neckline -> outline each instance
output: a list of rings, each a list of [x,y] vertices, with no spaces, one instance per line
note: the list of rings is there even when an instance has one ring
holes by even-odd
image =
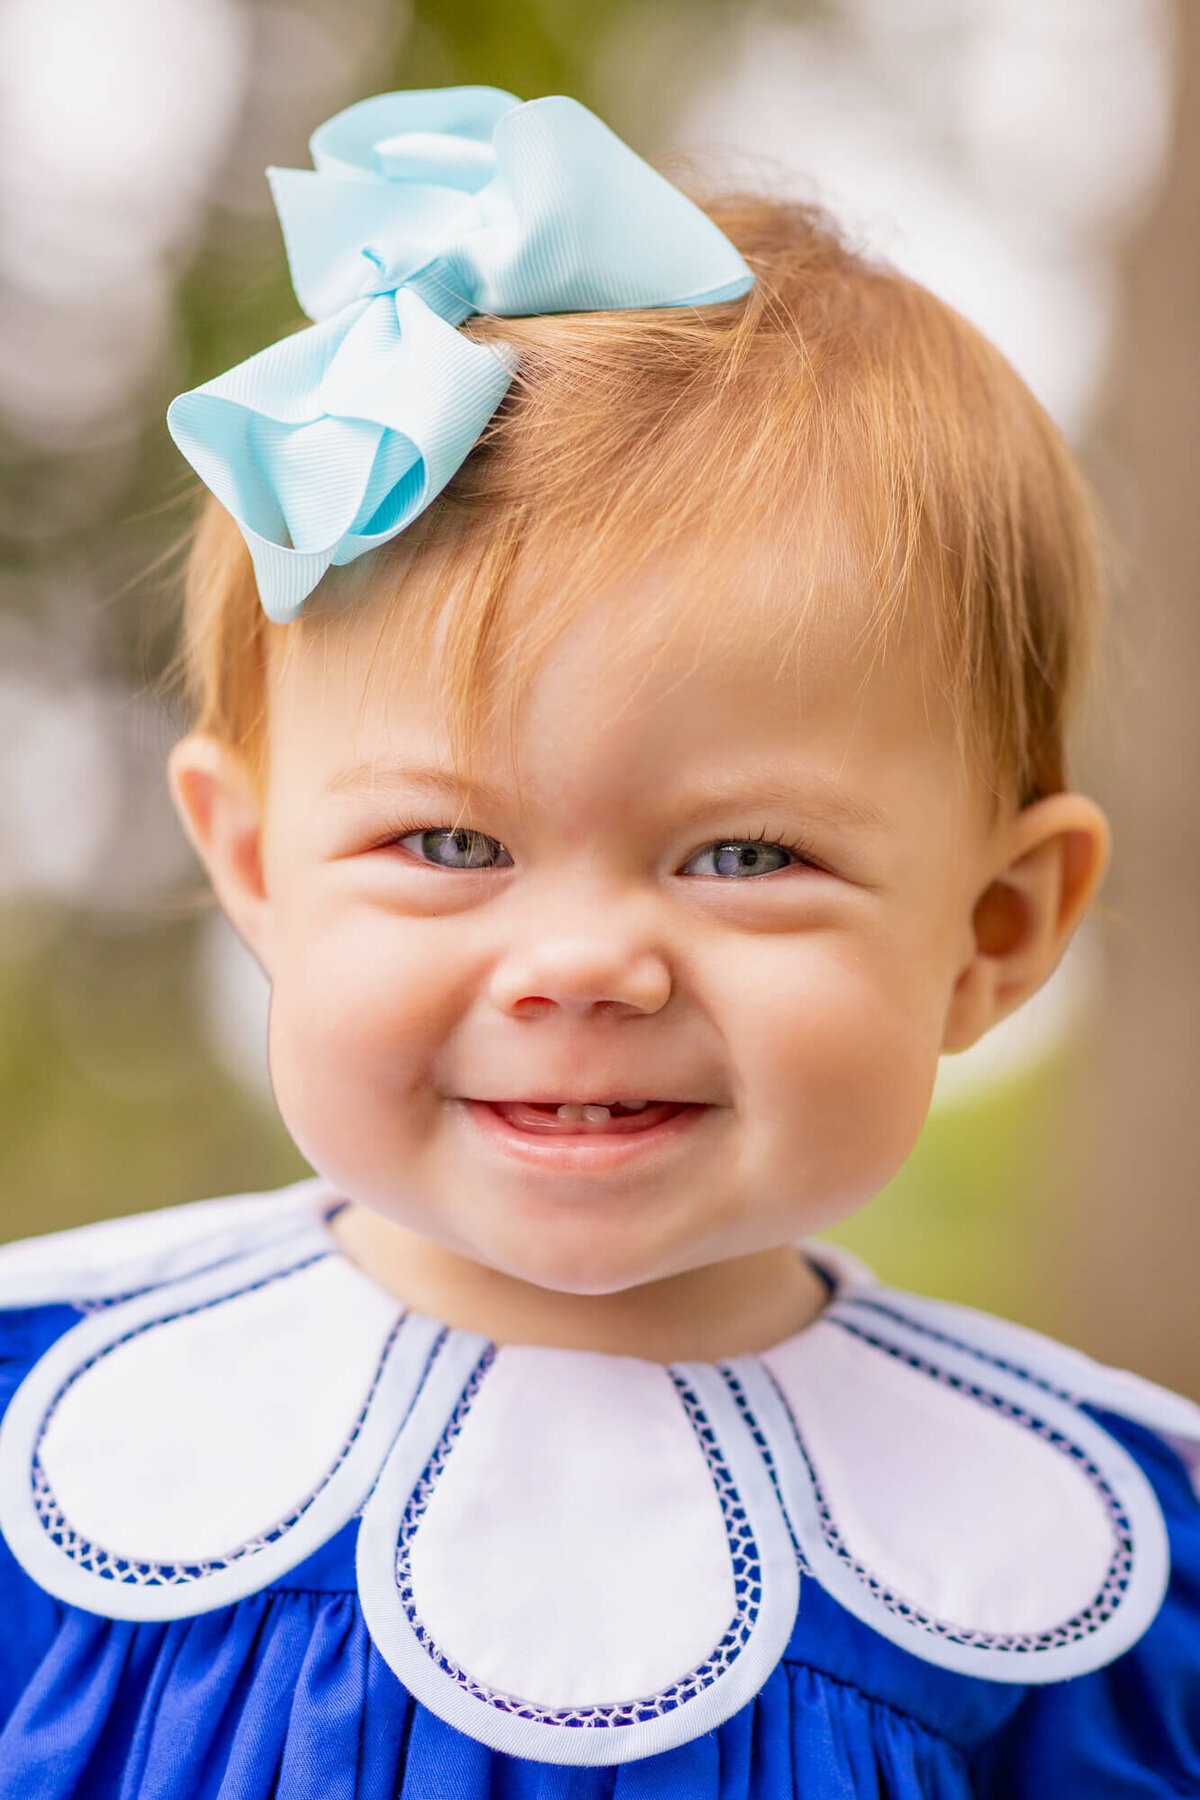
[[[794,1245],[795,1251],[825,1289],[825,1299],[811,1318],[796,1331],[754,1351],[731,1351],[712,1358],[680,1357],[657,1359],[628,1352],[540,1342],[526,1338],[496,1339],[470,1325],[453,1325],[393,1291],[346,1251],[333,1229],[334,1219],[356,1203],[320,1177],[314,1178],[322,1184],[315,1197],[318,1203],[312,1222],[328,1251],[373,1290],[406,1311],[431,1320],[440,1330],[475,1338],[495,1350],[550,1351],[566,1354],[622,1359],[663,1370],[679,1365],[720,1368],[748,1356],[765,1357],[799,1342],[830,1316],[839,1303],[858,1291],[880,1286],[872,1270],[854,1254],[820,1240],[802,1239]]]

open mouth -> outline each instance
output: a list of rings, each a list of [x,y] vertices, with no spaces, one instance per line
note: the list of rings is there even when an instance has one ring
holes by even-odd
[[[559,1101],[535,1102],[522,1100],[474,1102],[485,1107],[512,1131],[537,1137],[574,1139],[641,1135],[652,1132],[685,1113],[696,1113],[703,1109],[693,1103],[663,1100],[632,1099],[624,1101],[592,1102]]]

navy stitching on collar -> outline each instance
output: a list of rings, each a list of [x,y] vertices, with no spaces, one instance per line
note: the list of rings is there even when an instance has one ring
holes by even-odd
[[[774,1457],[767,1438],[750,1406],[743,1385],[731,1367],[721,1363],[719,1370],[730,1392],[739,1413],[764,1461],[779,1509],[784,1519],[801,1573],[811,1574],[811,1570],[795,1532],[788,1510],[783,1500]]]
[[[976,1360],[1019,1378],[1060,1400],[1076,1405],[1078,1397],[1069,1390],[1062,1388],[1023,1365],[973,1344],[949,1332],[933,1326],[903,1311],[862,1295],[849,1295],[845,1303],[869,1309],[932,1341],[940,1343],[969,1355]],[[865,1336],[862,1330],[840,1316],[835,1309],[824,1315],[830,1321]]]

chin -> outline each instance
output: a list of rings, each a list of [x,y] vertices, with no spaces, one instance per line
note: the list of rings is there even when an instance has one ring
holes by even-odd
[[[483,1259],[517,1279],[547,1290],[584,1297],[609,1295],[644,1285],[673,1271],[660,1259],[627,1247],[609,1254],[598,1254],[595,1244],[553,1246],[543,1242],[535,1246],[504,1246]]]

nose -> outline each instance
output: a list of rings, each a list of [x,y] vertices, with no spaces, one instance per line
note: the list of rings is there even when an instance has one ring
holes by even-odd
[[[490,986],[492,1003],[511,1017],[535,1017],[557,1009],[577,1016],[594,1015],[636,1016],[653,1014],[663,1009],[673,989],[670,968],[661,953],[648,945],[622,941],[618,933],[598,930],[594,934],[546,935],[511,951],[493,969]]]

